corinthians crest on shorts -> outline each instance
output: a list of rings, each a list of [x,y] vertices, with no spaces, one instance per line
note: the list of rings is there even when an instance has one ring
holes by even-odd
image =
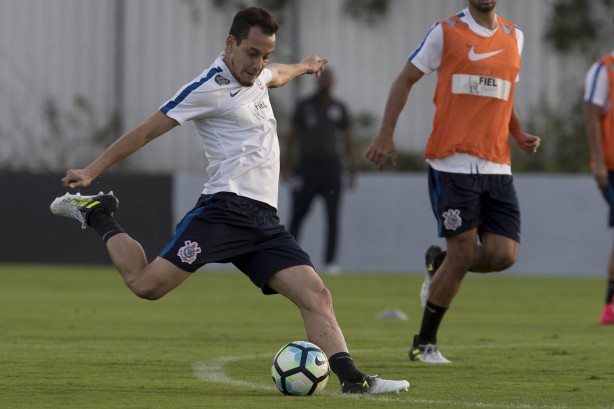
[[[192,264],[196,259],[198,254],[202,252],[202,251],[197,242],[192,242],[188,240],[184,242],[186,244],[180,248],[177,254],[181,259],[181,261],[188,264]]]
[[[442,215],[444,219],[444,227],[448,230],[452,230],[454,231],[459,228],[462,224],[462,219],[460,215],[460,210],[456,209],[450,209],[445,211]]]

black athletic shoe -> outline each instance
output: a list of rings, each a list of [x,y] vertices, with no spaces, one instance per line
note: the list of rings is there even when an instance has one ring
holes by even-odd
[[[420,291],[420,298],[422,307],[424,308],[428,299],[430,287],[430,282],[433,276],[445,258],[446,252],[442,250],[439,246],[433,245],[426,250],[425,255],[425,262],[427,273],[426,275]]]
[[[431,278],[442,263],[444,257],[446,252],[442,250],[439,246],[433,245],[429,247],[425,253],[425,263],[427,272]]]
[[[87,225],[87,221],[89,216],[94,209],[103,208],[107,209],[112,214],[119,207],[119,202],[111,190],[107,195],[101,192],[97,195],[87,196],[83,196],[78,193],[73,195],[68,193],[55,199],[50,205],[50,209],[53,214],[77,220],[81,223],[83,230]]]

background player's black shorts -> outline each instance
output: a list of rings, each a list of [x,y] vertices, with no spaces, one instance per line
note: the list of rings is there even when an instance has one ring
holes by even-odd
[[[503,236],[520,242],[520,210],[512,175],[468,174],[450,173],[437,171],[429,167],[429,192],[432,208],[438,224],[438,233],[440,237],[450,237],[477,227],[479,233],[487,232]]]
[[[606,186],[601,190],[604,197],[606,201],[609,206],[610,211],[609,212],[609,226],[614,228],[614,171],[608,171],[607,182]]]
[[[202,195],[192,210],[186,214],[181,222],[177,225],[175,235],[160,253],[160,257],[164,258],[183,270],[193,272],[208,263],[214,262],[223,263],[232,263],[266,294],[276,293],[265,283],[277,272],[283,269],[299,265],[308,265],[313,266],[307,253],[303,251],[293,237],[280,222],[275,209],[267,204],[231,193],[222,192],[211,195]]]

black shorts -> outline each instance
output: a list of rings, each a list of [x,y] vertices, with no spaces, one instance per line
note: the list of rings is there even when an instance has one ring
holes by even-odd
[[[267,204],[231,193],[222,192],[211,195],[202,195],[192,210],[188,212],[177,226],[174,236],[160,253],[160,257],[164,258],[185,271],[193,272],[208,263],[232,263],[266,294],[275,294],[274,290],[267,285],[267,281],[277,272],[283,269],[299,265],[308,265],[313,266],[307,253],[303,251],[293,237],[280,222],[275,209]]]
[[[520,211],[512,175],[468,174],[450,173],[437,171],[429,167],[429,192],[432,209],[437,220],[439,237],[446,237],[453,236],[477,227],[479,233],[487,232],[507,237],[520,243]]]
[[[609,206],[610,211],[609,212],[609,226],[614,228],[614,171],[608,171],[607,182],[606,186],[601,190],[604,197],[606,201]]]

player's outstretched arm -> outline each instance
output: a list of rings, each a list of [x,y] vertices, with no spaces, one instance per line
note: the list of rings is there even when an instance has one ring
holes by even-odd
[[[268,85],[269,88],[273,88],[282,86],[298,76],[305,74],[313,74],[318,76],[327,62],[328,64],[328,59],[320,57],[316,55],[311,55],[302,60],[300,63],[294,64],[270,64],[266,67],[273,73],[272,78]]]
[[[82,169],[70,169],[62,179],[63,185],[71,189],[89,186],[94,179],[116,163],[129,156],[152,140],[162,135],[178,125],[175,120],[158,111],[138,126],[124,134],[111,145],[96,159],[89,165]]]
[[[424,74],[418,68],[408,61],[403,68],[391,86],[387,100],[383,119],[379,131],[372,141],[370,146],[366,154],[367,159],[374,163],[381,170],[390,156],[393,165],[396,166],[397,158],[396,148],[393,138],[394,131],[399,117],[407,101],[411,89],[416,82],[421,79]]]

